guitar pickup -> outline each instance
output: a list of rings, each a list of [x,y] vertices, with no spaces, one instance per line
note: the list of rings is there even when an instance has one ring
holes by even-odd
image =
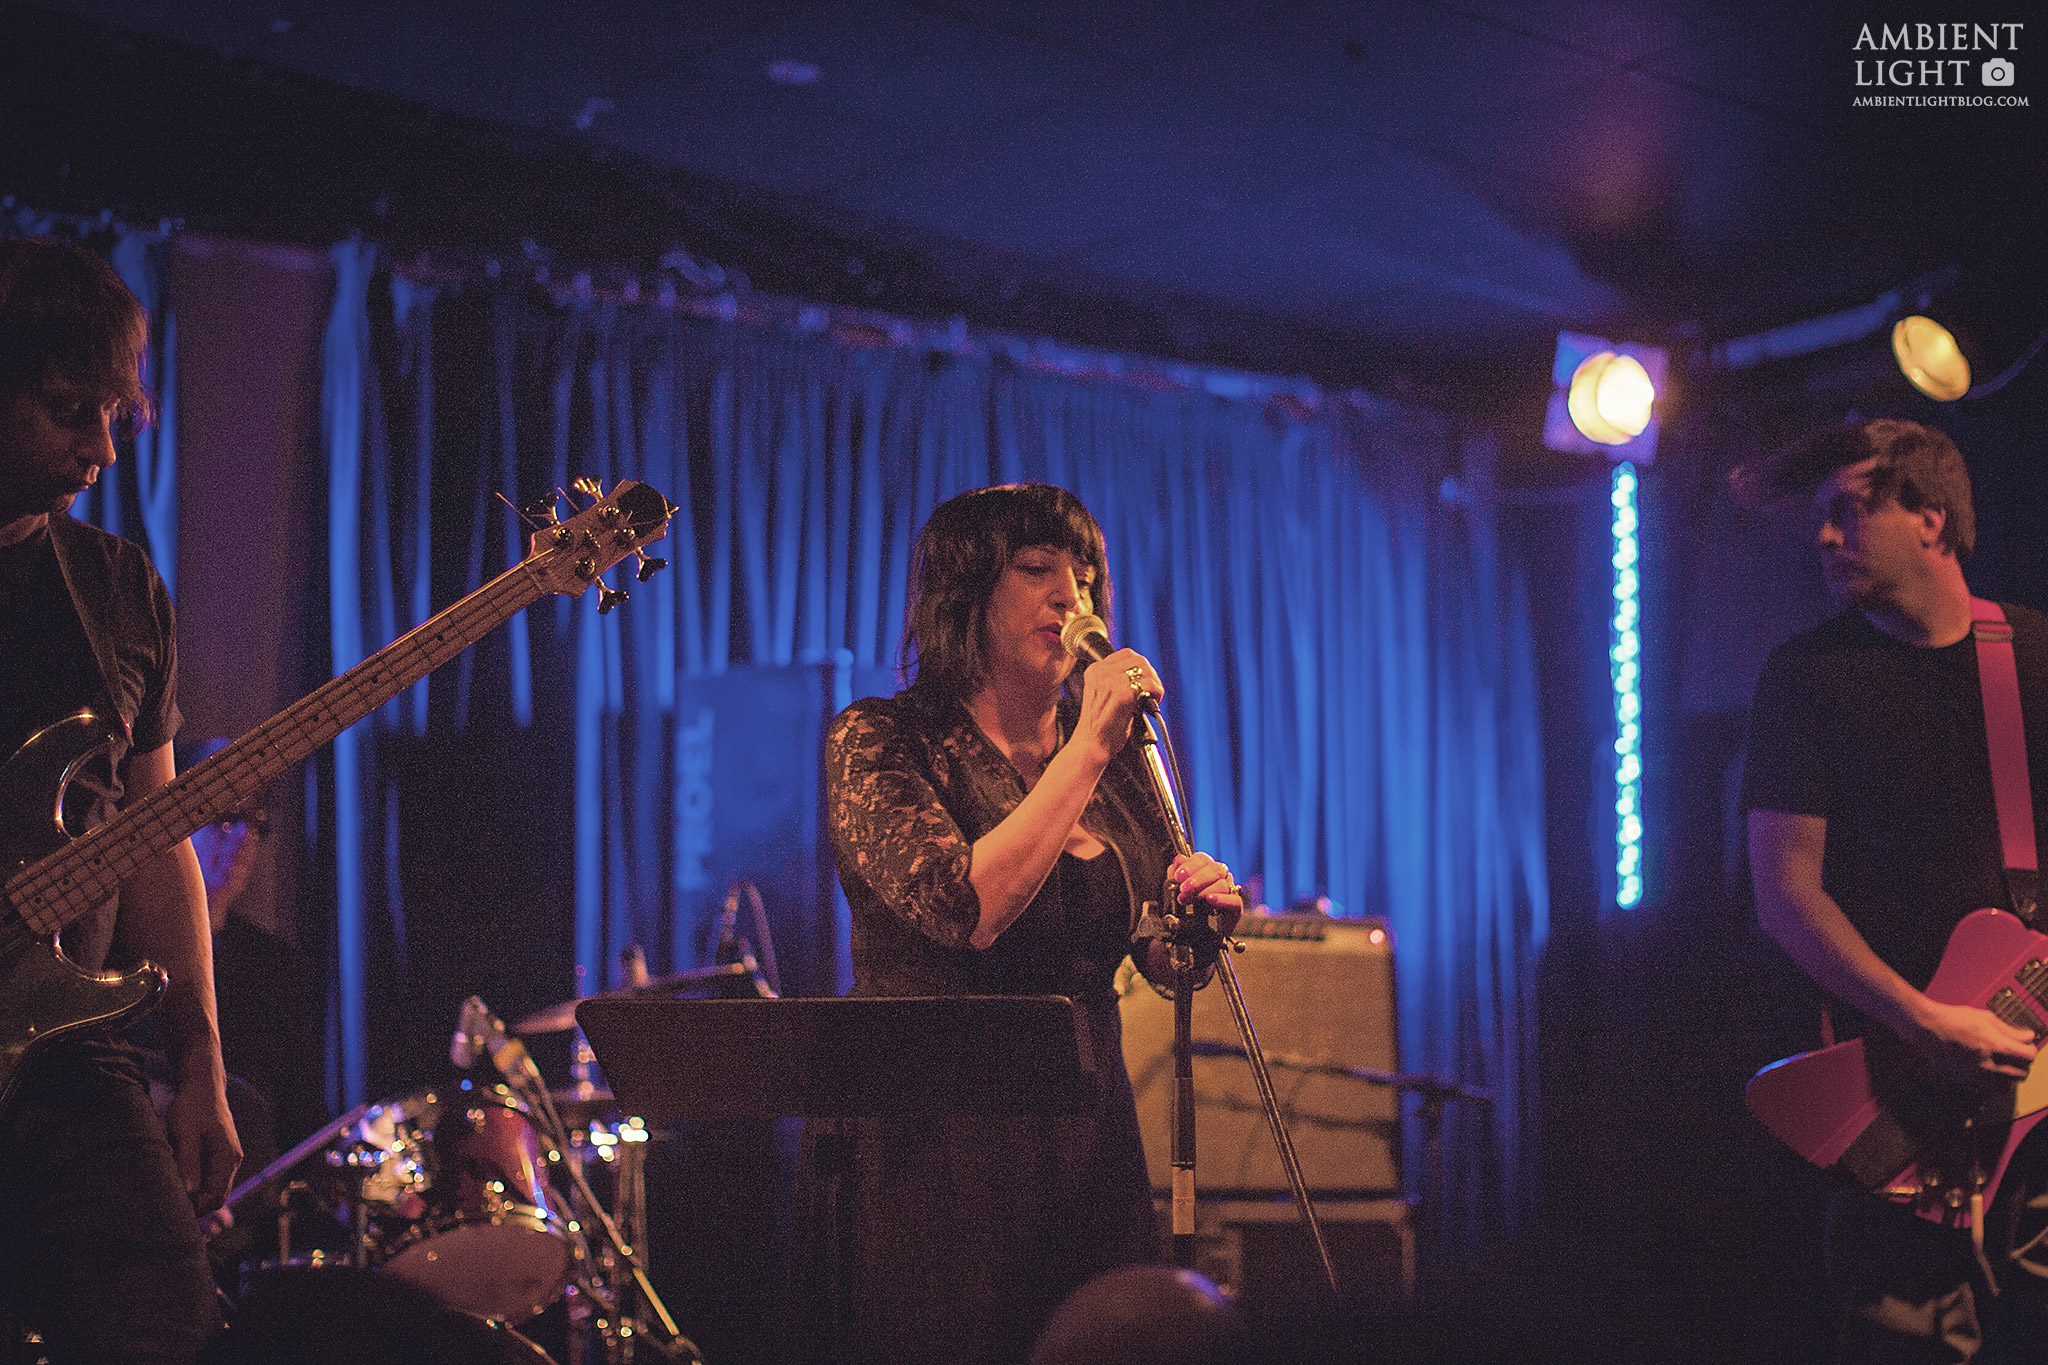
[[[2014,979],[2036,1001],[2048,1003],[2048,966],[2040,958],[2030,960],[2014,974]]]
[[[2013,989],[2007,987],[1999,990],[1987,1003],[1987,1008],[2002,1020],[2013,1026],[2028,1031],[2037,1044],[2048,1032],[2048,1026],[2025,1005]]]

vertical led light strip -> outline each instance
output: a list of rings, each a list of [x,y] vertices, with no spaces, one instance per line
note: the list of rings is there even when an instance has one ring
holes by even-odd
[[[1623,460],[1613,468],[1611,487],[1614,580],[1610,640],[1610,659],[1616,723],[1615,755],[1616,867],[1616,904],[1624,910],[1640,904],[1644,889],[1641,711],[1641,675],[1638,477],[1634,464]]]

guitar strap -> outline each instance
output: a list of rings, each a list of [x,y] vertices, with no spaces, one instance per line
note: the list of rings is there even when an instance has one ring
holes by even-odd
[[[1970,605],[1985,718],[1988,753],[2005,878],[2013,912],[2030,927],[2035,927],[2038,903],[2038,855],[2012,628],[1998,603],[1971,596]],[[1969,1226],[1974,1256],[1993,1296],[2001,1289],[1984,1245],[1985,1178],[1980,1163],[1969,1203]]]
[[[1984,708],[1992,783],[2007,886],[2016,916],[2034,928],[2038,908],[2039,875],[2035,828],[2012,631],[2001,607],[1993,601],[1972,597],[1970,603]]]

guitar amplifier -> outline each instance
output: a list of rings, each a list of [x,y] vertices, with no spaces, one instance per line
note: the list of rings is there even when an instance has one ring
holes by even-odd
[[[1323,1269],[1313,1241],[1292,1201],[1204,1199],[1196,1207],[1194,1266],[1231,1296],[1253,1326],[1309,1322],[1328,1310]],[[1416,1269],[1415,1227],[1411,1207],[1401,1199],[1318,1198],[1313,1201],[1343,1302],[1351,1308],[1383,1313],[1400,1311],[1412,1304]],[[1162,1246],[1171,1246],[1171,1200],[1162,1198],[1155,1203]]]
[[[1318,914],[1246,916],[1237,931],[1247,950],[1233,957],[1246,1001],[1310,1193],[1351,1197],[1399,1195],[1400,1095],[1388,1086],[1276,1064],[1276,1059],[1399,1070],[1394,1001],[1393,943],[1383,919],[1336,919]],[[1247,1062],[1241,1055],[1195,1057],[1197,1182],[1200,1196],[1270,1196],[1290,1191]],[[1173,1006],[1127,964],[1120,978],[1124,1055],[1132,1078],[1151,1181],[1156,1190],[1170,1189]],[[1222,986],[1212,982],[1194,996],[1192,1036],[1196,1043],[1241,1044]]]

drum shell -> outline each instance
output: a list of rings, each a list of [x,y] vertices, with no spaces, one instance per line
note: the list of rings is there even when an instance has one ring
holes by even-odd
[[[455,1309],[508,1323],[520,1323],[540,1313],[562,1293],[580,1254],[547,1178],[547,1152],[524,1106],[501,1085],[486,1089],[420,1091],[378,1107],[388,1112],[374,1133],[359,1134],[354,1150],[382,1146],[387,1125],[391,1136],[384,1161],[361,1180],[355,1193],[368,1210],[370,1263],[393,1277],[417,1285]]]

